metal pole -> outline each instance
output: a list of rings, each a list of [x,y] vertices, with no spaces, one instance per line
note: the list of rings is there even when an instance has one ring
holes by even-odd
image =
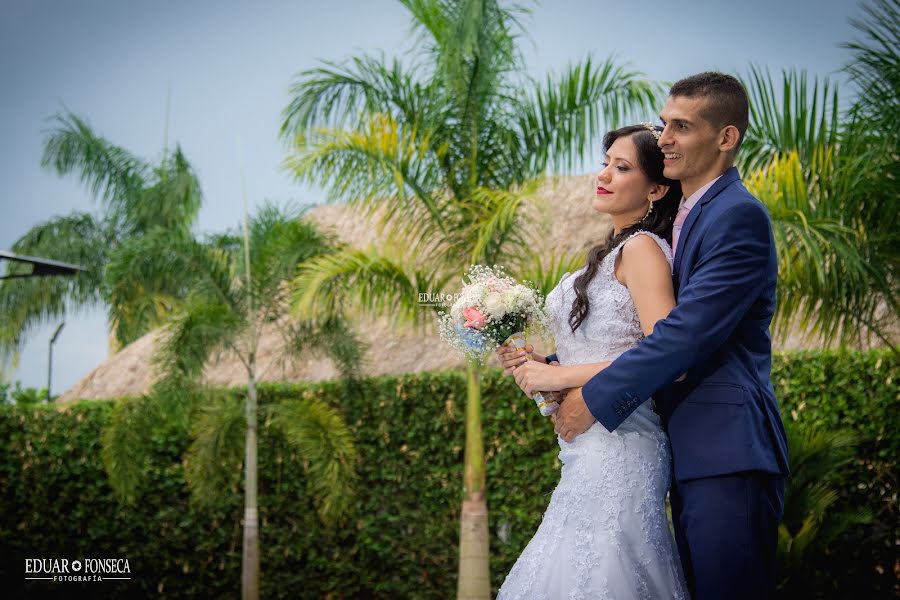
[[[61,322],[58,326],[50,340],[49,345],[48,360],[47,401],[50,402],[52,397],[51,392],[52,364],[53,346],[65,324],[65,322]]]

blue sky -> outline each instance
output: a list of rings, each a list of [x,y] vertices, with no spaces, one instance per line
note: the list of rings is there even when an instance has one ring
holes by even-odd
[[[60,179],[40,167],[42,138],[48,118],[65,107],[86,119],[99,134],[141,156],[158,159],[163,145],[167,89],[170,95],[169,142],[180,144],[200,176],[205,196],[197,230],[218,231],[237,225],[242,215],[237,139],[241,139],[250,204],[267,200],[304,204],[321,202],[324,193],[297,185],[279,168],[285,152],[277,134],[281,111],[289,101],[288,88],[297,72],[316,65],[319,59],[340,60],[363,52],[391,56],[410,47],[408,15],[399,3],[389,0],[269,1],[77,0],[1,0],[0,5],[0,201],[0,249],[6,249],[29,228],[58,214],[99,208],[74,178]],[[570,0],[544,0],[524,22],[529,37],[523,43],[529,73],[536,77],[592,54],[600,59],[613,54],[657,80],[671,81],[710,68],[742,75],[751,62],[774,70],[799,66],[816,75],[844,79],[838,72],[849,56],[839,45],[856,37],[848,19],[862,14],[859,5],[849,0],[764,0],[737,2],[708,0],[601,2]],[[69,316],[54,352],[54,392],[62,392],[107,357],[104,310]],[[36,388],[46,384],[47,344],[56,322],[32,332],[13,378]]]

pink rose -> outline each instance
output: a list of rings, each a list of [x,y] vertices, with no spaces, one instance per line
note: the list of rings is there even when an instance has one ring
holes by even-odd
[[[482,329],[486,324],[488,319],[476,306],[469,306],[464,309],[463,314],[466,320],[464,327],[471,328],[478,330]]]

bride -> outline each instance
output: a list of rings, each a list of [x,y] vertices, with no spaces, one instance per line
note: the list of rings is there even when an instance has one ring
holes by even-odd
[[[681,567],[666,516],[665,499],[671,476],[670,445],[649,399],[611,434],[598,422],[569,444],[559,437],[562,474],[538,530],[509,573],[497,599],[526,599],[601,598],[614,600],[688,597]],[[545,302],[558,355],[527,360],[524,351],[502,346],[497,352],[505,370],[526,393],[580,387],[625,351],[637,345],[675,305],[672,281],[672,253],[668,243],[681,194],[679,183],[663,177],[663,154],[656,144],[662,129],[646,124],[615,129],[604,136],[605,162],[598,176],[593,208],[612,217],[614,228],[608,240],[590,250],[584,267],[571,274],[565,274]]]

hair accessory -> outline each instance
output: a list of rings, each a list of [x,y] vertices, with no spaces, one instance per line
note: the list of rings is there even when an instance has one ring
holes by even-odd
[[[658,130],[654,124],[650,122],[642,122],[639,124],[648,129],[652,134],[656,140],[659,140],[662,132]]]

